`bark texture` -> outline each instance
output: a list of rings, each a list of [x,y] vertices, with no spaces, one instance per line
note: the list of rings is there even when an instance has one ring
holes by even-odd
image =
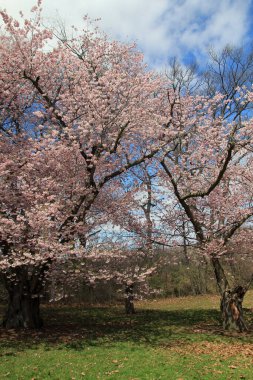
[[[222,323],[225,330],[236,330],[242,332],[247,331],[247,327],[244,318],[242,305],[244,297],[248,289],[248,287],[237,286],[231,290],[226,276],[223,268],[218,258],[212,258],[212,262],[217,283],[221,296],[221,302],[220,306],[221,312]]]
[[[246,293],[246,289],[241,286],[238,286],[232,290],[226,290],[223,294],[221,301],[221,309],[223,325],[224,329],[229,330],[237,330],[241,332],[248,330],[244,319],[243,312],[242,304],[244,297]]]

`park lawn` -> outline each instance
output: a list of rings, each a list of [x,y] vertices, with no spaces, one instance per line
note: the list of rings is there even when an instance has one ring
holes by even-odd
[[[253,379],[253,333],[242,334],[236,333],[224,333],[219,324],[219,298],[215,296],[199,296],[193,297],[179,298],[137,303],[137,314],[132,317],[124,315],[123,306],[103,307],[90,307],[82,305],[72,306],[44,306],[42,310],[46,326],[40,331],[6,331],[0,328],[0,379],[23,379],[32,380],[57,379],[61,380],[82,379],[123,379],[127,380],[158,379],[170,380],[211,379]],[[246,315],[249,325],[253,328],[253,313],[249,310],[253,305],[253,292],[250,291],[245,301]]]

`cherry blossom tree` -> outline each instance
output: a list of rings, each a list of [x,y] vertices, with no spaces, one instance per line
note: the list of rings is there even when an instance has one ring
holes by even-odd
[[[134,45],[127,45],[110,40],[85,18],[84,29],[68,39],[54,38],[54,30],[42,26],[40,0],[34,8],[31,20],[22,16],[20,24],[4,11],[0,12],[5,26],[1,36],[0,80],[2,90],[0,98],[1,193],[0,225],[1,273],[9,295],[9,306],[4,322],[5,327],[40,327],[42,322],[39,313],[39,299],[43,287],[45,273],[53,261],[74,251],[78,240],[80,244],[79,250],[84,250],[86,244],[87,226],[87,216],[96,202],[101,201],[101,191],[109,191],[108,184],[129,169],[154,156],[164,146],[172,141],[183,132],[179,125],[164,131],[164,125],[168,124],[168,103],[166,95],[164,78],[147,70],[142,57]]]
[[[213,266],[216,280],[222,299],[221,305],[223,321],[226,329],[234,325],[241,331],[246,329],[242,311],[242,301],[248,287],[237,286],[231,290],[227,276],[221,263],[221,257],[227,254],[234,239],[240,239],[240,228],[250,221],[253,214],[252,194],[252,120],[249,111],[244,113],[252,102],[252,91],[245,88],[236,88],[236,94],[233,95],[236,106],[230,106],[232,100],[219,93],[210,98],[206,96],[198,95],[190,96],[181,94],[172,87],[169,97],[172,107],[172,122],[182,123],[188,132],[187,136],[176,141],[173,149],[168,152],[161,161],[161,166],[171,194],[171,190],[178,202],[179,207],[184,213],[187,218],[187,223],[190,236],[195,238],[195,245],[210,259]],[[184,111],[186,101],[192,108],[191,112]]]
[[[64,257],[60,260],[55,260],[47,274],[48,280],[48,286],[47,290],[51,296],[50,301],[56,301],[74,297],[80,292],[84,285],[93,291],[102,285],[105,289],[112,285],[117,291],[117,298],[124,300],[126,313],[131,314],[135,312],[134,307],[134,299],[137,299],[149,296],[153,290],[150,289],[148,282],[149,277],[155,273],[157,266],[155,262],[151,263],[151,260],[147,261],[147,256],[145,251],[131,248],[125,243],[111,243],[101,242],[92,248],[87,250],[85,255],[81,257],[73,255],[71,257]]]

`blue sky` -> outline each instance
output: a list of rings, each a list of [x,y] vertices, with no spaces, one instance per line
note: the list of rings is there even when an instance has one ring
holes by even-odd
[[[88,14],[93,18],[101,18],[101,27],[114,38],[124,41],[130,41],[135,40],[143,52],[149,64],[160,68],[166,65],[169,56],[177,56],[183,61],[194,58],[201,63],[205,62],[207,49],[211,46],[219,51],[225,44],[246,45],[251,42],[253,35],[253,0],[52,0],[44,0],[43,4],[45,21],[51,22],[59,16],[69,25],[81,26],[82,20],[82,15]],[[26,13],[34,4],[34,0],[0,0],[0,8],[6,8],[13,16],[17,16],[20,8]]]

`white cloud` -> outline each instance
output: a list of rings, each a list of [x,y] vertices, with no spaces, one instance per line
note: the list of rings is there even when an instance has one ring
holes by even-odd
[[[251,4],[250,0],[172,0],[53,0],[43,0],[44,16],[50,18],[55,18],[57,14],[56,9],[67,25],[81,25],[82,16],[88,13],[91,18],[101,18],[102,28],[114,38],[118,38],[125,41],[136,40],[150,62],[166,62],[167,58],[174,55],[183,56],[188,53],[198,55],[206,51],[207,47],[211,45],[218,49],[228,43],[235,44],[240,44],[246,39],[249,23],[249,9]],[[0,7],[5,8],[16,17],[20,8],[26,13],[34,4],[34,0],[0,0]]]

